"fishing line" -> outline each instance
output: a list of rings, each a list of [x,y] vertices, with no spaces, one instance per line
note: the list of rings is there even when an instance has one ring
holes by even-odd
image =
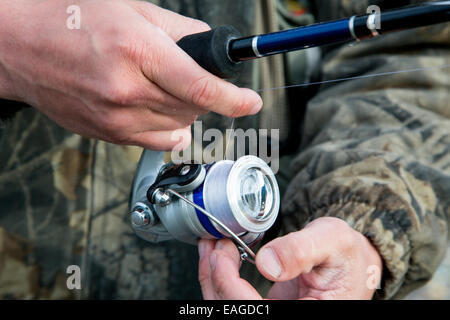
[[[314,82],[299,84],[284,86],[269,88],[264,88],[255,91],[258,92],[273,91],[277,90],[294,88],[299,87],[304,87],[308,86],[325,84],[341,82],[353,80],[363,79],[377,77],[399,74],[408,73],[438,69],[443,69],[450,68],[450,63],[445,65],[419,68],[406,69],[402,70],[379,73],[343,78]],[[225,152],[224,159],[226,159],[228,149],[232,136],[234,133],[234,126],[235,120],[233,117],[232,121]]]
[[[204,198],[206,207],[211,211],[215,212],[219,221],[227,221],[231,230],[238,234],[244,230],[240,224],[234,219],[229,206],[228,201],[224,195],[226,194],[223,190],[223,185],[226,185],[225,181],[227,181],[229,172],[234,162],[225,161],[219,167],[218,165],[214,166],[215,170],[211,170],[210,175],[205,181],[205,186],[209,190],[208,197]],[[450,68],[450,64],[445,65],[408,69],[372,74],[329,80],[285,86],[256,90],[259,92],[309,86],[347,81],[377,77],[430,70]],[[226,159],[230,143],[234,133],[235,118],[233,118],[231,122],[231,126],[225,151],[224,159]],[[254,253],[250,250],[250,256],[254,258]],[[229,232],[229,234],[233,235],[235,234]]]
[[[231,124],[229,135],[228,135],[226,147],[224,155],[224,161],[227,158],[228,150],[230,144],[231,138],[232,138],[234,134],[234,130],[235,118],[233,118]]]
[[[269,91],[299,87],[303,87],[307,86],[324,84],[340,82],[352,80],[362,79],[376,77],[392,75],[405,73],[409,73],[423,71],[438,69],[442,69],[449,68],[450,64],[443,65],[430,67],[408,69],[395,71],[365,75],[337,79],[329,80],[314,82],[299,84],[269,88],[264,88],[255,91],[260,92]]]

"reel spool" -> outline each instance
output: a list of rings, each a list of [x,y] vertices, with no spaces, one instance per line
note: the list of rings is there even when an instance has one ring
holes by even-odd
[[[242,258],[250,261],[256,256],[249,247],[257,243],[268,229],[274,224],[279,212],[280,200],[278,184],[270,167],[260,158],[253,156],[242,157],[236,161],[223,160],[209,165],[192,164],[188,163],[178,164],[171,163],[163,164],[163,154],[145,150],[140,162],[133,186],[131,201],[134,205],[131,214],[131,224],[136,234],[147,241],[156,242],[173,239],[192,244],[196,244],[199,238],[214,239],[230,238],[235,241],[242,254]]]

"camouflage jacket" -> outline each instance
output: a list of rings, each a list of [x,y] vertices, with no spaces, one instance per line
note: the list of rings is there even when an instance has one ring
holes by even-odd
[[[450,24],[445,24],[388,35],[351,46],[335,46],[324,50],[319,78],[325,80],[419,68],[427,70],[338,82],[302,90],[298,89],[262,91],[265,108],[259,116],[240,119],[236,124],[240,127],[282,128],[281,136],[288,146],[285,157],[292,165],[279,174],[279,182],[285,182],[280,234],[297,230],[311,220],[323,216],[335,216],[343,219],[370,239],[384,259],[383,282],[376,298],[398,298],[429,280],[442,259],[447,247],[450,210],[450,147],[449,69],[438,67],[450,64]],[[32,108],[22,110],[1,126],[0,185],[0,297],[7,298],[172,299],[201,297],[197,277],[197,255],[195,247],[176,242],[152,244],[139,239],[132,232],[127,215],[130,186],[141,150],[135,147],[119,146],[83,138],[59,127]],[[183,14],[201,19],[213,25],[233,24],[244,34],[273,31],[279,28],[314,22],[312,15],[294,16],[280,4],[270,1],[159,0],[158,4]],[[235,83],[257,89],[279,87],[299,80],[288,70],[306,70],[305,54],[270,57],[250,64]],[[364,13],[369,4],[379,4],[384,11],[389,5],[389,1],[347,0],[310,0],[310,12],[320,21]],[[68,290],[66,269],[70,265],[81,266],[82,290]],[[213,114],[203,117],[209,127],[225,129],[231,121]],[[404,0],[396,6],[419,2]]]

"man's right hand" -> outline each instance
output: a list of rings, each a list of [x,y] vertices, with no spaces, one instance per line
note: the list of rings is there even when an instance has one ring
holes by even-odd
[[[8,0],[0,2],[0,98],[22,101],[34,106],[60,125],[69,130],[87,137],[97,138],[119,144],[137,145],[154,150],[169,150],[175,147],[184,149],[190,142],[190,126],[198,115],[212,111],[232,118],[257,113],[262,105],[262,99],[253,91],[237,87],[207,72],[176,45],[177,41],[186,35],[209,30],[209,26],[203,22],[185,17],[142,1],[74,0],[69,1],[53,0],[40,1],[30,0]],[[69,5],[79,5],[81,12],[81,28],[72,30],[65,25],[69,14],[65,11]],[[172,137],[175,130],[179,130],[177,136],[183,135],[182,143]]]

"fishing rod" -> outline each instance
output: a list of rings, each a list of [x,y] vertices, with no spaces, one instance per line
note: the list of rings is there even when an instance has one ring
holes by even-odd
[[[234,240],[241,254],[241,259],[254,263],[255,254],[252,248],[274,224],[277,219],[281,202],[278,184],[274,174],[265,161],[255,156],[244,156],[235,161],[223,160],[205,165],[186,162],[178,164],[171,162],[164,164],[164,153],[148,150],[143,151],[134,180],[130,200],[130,217],[132,228],[139,237],[150,242],[157,242],[173,239],[196,245],[198,238],[215,239],[228,238]],[[450,1],[441,1],[418,6],[404,8],[383,13],[360,16],[279,32],[243,38],[236,29],[230,26],[222,26],[207,32],[186,36],[177,43],[205,69],[223,78],[232,77],[242,66],[244,61],[305,48],[370,38],[390,32],[450,21]]]
[[[247,37],[243,37],[234,27],[227,25],[218,27],[206,32],[186,36],[176,43],[185,51],[202,67],[212,73],[222,78],[231,78],[241,69],[243,61],[251,60],[268,56],[320,46],[368,39],[389,33],[446,22],[450,21],[450,1],[436,1],[387,11],[358,16],[291,29],[283,31]]]

